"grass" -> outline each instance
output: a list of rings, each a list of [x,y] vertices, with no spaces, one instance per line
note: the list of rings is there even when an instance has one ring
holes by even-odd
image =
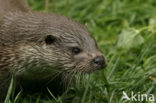
[[[130,96],[132,91],[136,94],[146,94],[144,93],[155,95],[155,102],[145,101],[145,100],[141,103],[156,103],[156,12],[156,1],[154,0],[91,0],[56,0],[55,8],[54,10],[57,14],[61,14],[75,19],[82,23],[88,23],[89,28],[93,35],[96,39],[101,50],[106,57],[108,61],[108,66],[105,70],[97,71],[89,75],[82,76],[77,79],[76,88],[72,89],[77,92],[74,94],[63,95],[57,98],[55,98],[49,90],[50,97],[46,97],[42,98],[43,94],[32,95],[23,97],[21,91],[14,99],[14,103],[69,103],[68,98],[73,97],[72,103],[139,103],[141,102],[124,101],[122,100],[123,92],[124,91]],[[45,4],[44,0],[28,0],[31,7],[35,10],[41,11],[45,12],[44,5]],[[51,2],[50,0],[49,7],[47,12],[51,12],[50,8],[51,6]]]

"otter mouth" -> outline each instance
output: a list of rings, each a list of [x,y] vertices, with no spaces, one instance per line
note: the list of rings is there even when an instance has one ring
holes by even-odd
[[[75,73],[78,74],[90,74],[96,71],[98,71],[106,69],[107,65],[103,65],[105,66],[95,66],[92,68],[84,68],[83,70],[79,70]],[[74,69],[75,69],[75,68],[74,67]]]
[[[77,74],[89,74],[93,72],[99,70],[97,71],[106,69],[107,65],[107,61],[104,59],[100,60],[98,60],[91,62],[93,61],[90,61],[86,64],[85,64],[82,62],[81,61],[78,65],[77,63],[77,67],[76,65],[74,69],[73,67],[73,70],[77,71]]]

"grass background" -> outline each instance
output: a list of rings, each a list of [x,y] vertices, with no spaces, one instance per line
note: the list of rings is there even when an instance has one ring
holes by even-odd
[[[77,79],[77,86],[73,89],[77,93],[69,95],[63,95],[57,98],[53,97],[43,96],[44,94],[31,95],[24,97],[22,96],[22,92],[19,93],[13,101],[17,103],[69,103],[69,98],[73,97],[72,103],[139,103],[139,102],[122,101],[122,91],[125,91],[129,96],[131,92],[143,94],[145,93],[150,94],[154,94],[156,100],[156,0],[55,0],[55,7],[53,11],[58,14],[62,14],[77,20],[82,23],[88,23],[88,26],[92,34],[96,39],[101,50],[106,57],[108,61],[108,66],[105,70],[97,71],[89,75],[82,76]],[[45,10],[45,0],[27,0],[29,4],[32,8],[34,10],[46,12],[51,12],[52,1],[50,0],[48,7],[48,10]],[[151,102],[143,101],[142,103],[153,103]]]

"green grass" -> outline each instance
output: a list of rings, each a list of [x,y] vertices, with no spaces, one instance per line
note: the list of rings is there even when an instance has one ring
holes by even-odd
[[[14,99],[15,103],[69,103],[68,98],[73,97],[72,103],[140,103],[142,102],[138,102],[122,101],[122,92],[125,91],[129,96],[131,92],[143,94],[146,93],[155,95],[155,103],[156,103],[156,1],[154,0],[56,0],[55,9],[54,11],[58,14],[62,14],[75,19],[82,23],[88,23],[89,28],[93,35],[96,39],[98,43],[101,50],[106,57],[108,61],[108,66],[105,70],[97,71],[89,75],[84,75],[77,79],[76,88],[72,89],[77,92],[74,94],[63,95],[57,98],[52,95],[50,91],[51,97],[42,96],[45,94],[30,95],[23,98],[21,91]],[[43,11],[45,12],[44,5],[44,0],[28,0],[29,3],[34,10]],[[142,103],[152,103],[152,102],[143,101]],[[51,2],[49,4],[49,11],[50,13]]]

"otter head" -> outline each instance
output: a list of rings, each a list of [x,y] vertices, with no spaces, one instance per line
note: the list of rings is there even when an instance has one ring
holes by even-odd
[[[44,53],[46,57],[45,58],[51,58],[55,60],[49,61],[49,63],[53,61],[56,62],[51,64],[54,65],[60,65],[60,68],[66,71],[72,71],[76,73],[89,73],[95,70],[99,70],[105,68],[106,66],[106,62],[105,58],[102,53],[101,53],[95,40],[91,35],[91,34],[89,31],[87,26],[79,23],[74,20],[68,18],[63,16],[55,15],[50,15],[52,16],[48,16],[42,20],[42,25],[46,25],[46,27],[42,29],[44,32],[46,31],[47,33],[42,33],[42,37],[41,38],[44,51],[48,51],[49,52],[48,55],[50,56],[46,56],[47,54],[46,52]]]
[[[74,20],[70,19],[66,17],[54,14],[40,13],[24,13],[19,12],[15,13],[12,13],[4,19],[4,24],[2,25],[3,31],[0,31],[7,36],[5,40],[12,45],[17,48],[15,52],[18,56],[18,61],[15,62],[16,66],[18,66],[14,68],[19,68],[16,72],[20,73],[24,71],[31,70],[28,74],[32,73],[33,76],[35,71],[35,74],[44,75],[43,73],[46,67],[50,71],[56,69],[59,71],[63,71],[75,73],[89,73],[95,70],[97,70],[102,69],[106,67],[106,61],[103,55],[100,51],[95,40],[91,35],[89,31],[87,26],[79,23]],[[23,67],[27,69],[21,70],[20,68],[24,68]],[[45,72],[45,75],[47,75],[47,72]]]

